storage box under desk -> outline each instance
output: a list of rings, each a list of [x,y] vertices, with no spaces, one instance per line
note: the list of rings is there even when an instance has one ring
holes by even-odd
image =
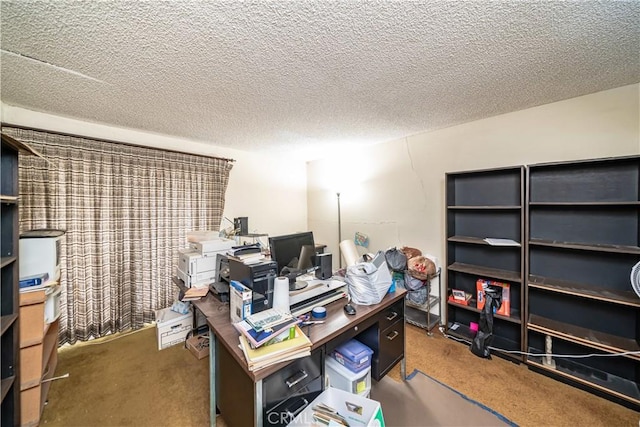
[[[44,337],[45,323],[45,319],[44,315],[46,295],[44,290],[20,293],[19,299],[20,303],[19,317],[20,325],[20,347],[22,348],[41,343]]]

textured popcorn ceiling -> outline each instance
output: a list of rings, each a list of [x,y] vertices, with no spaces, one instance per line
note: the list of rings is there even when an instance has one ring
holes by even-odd
[[[87,121],[176,136],[244,150],[298,150],[309,158],[349,144],[371,144],[634,83],[640,82],[640,1],[568,2],[315,1],[87,1],[1,1],[1,100],[6,104]]]

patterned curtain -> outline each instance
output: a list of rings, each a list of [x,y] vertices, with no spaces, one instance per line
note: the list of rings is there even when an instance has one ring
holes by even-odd
[[[178,291],[171,278],[175,273],[178,250],[186,247],[186,233],[193,230],[218,230],[221,222],[227,186],[232,163],[228,160],[178,153],[38,131],[3,127],[3,131],[41,152],[47,161],[35,156],[21,156],[19,166],[20,194],[20,231],[43,228],[67,230],[62,242],[61,267],[61,289],[60,343],[82,341],[131,328],[138,329],[155,318],[155,311],[171,305]]]

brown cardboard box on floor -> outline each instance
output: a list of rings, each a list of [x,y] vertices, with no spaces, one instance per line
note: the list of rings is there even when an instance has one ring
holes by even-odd
[[[201,359],[209,355],[209,337],[206,335],[198,335],[190,338],[186,340],[186,345],[189,350],[197,359]]]

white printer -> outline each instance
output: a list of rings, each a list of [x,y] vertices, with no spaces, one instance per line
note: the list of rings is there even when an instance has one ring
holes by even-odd
[[[177,276],[184,282],[186,287],[203,287],[215,282],[217,278],[217,255],[220,254],[224,255],[235,244],[234,240],[226,239],[218,239],[210,241],[196,242],[189,243],[190,247],[185,249],[179,250],[179,257],[177,269]]]
[[[226,254],[227,251],[236,245],[235,241],[231,239],[217,239],[213,240],[204,241],[196,242],[189,242],[189,248],[194,250],[201,255],[215,258],[218,253]]]

